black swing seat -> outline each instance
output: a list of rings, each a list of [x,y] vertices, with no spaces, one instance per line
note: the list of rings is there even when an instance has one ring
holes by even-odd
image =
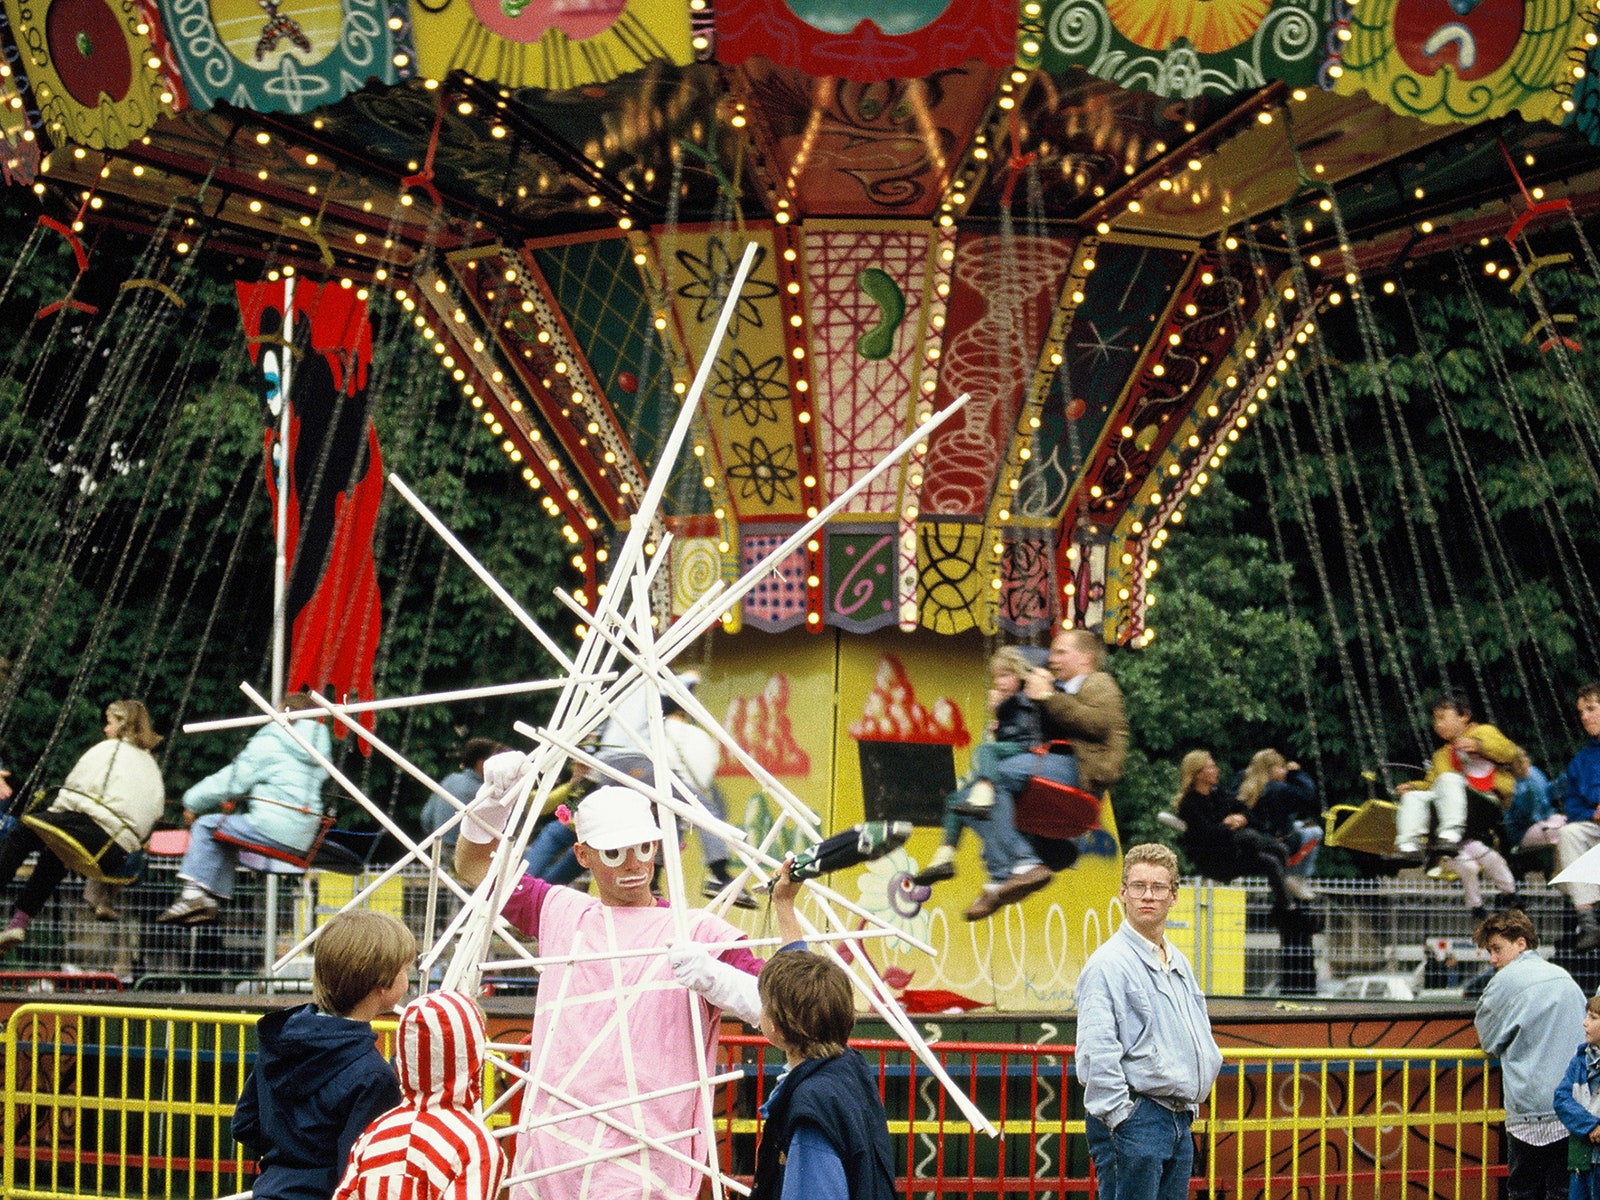
[[[20,820],[69,871],[98,882],[110,885],[132,884],[142,870],[144,855],[139,851],[128,852],[116,842],[114,834],[98,825],[90,815],[73,810],[45,809],[24,814]],[[99,801],[97,797],[63,786],[43,794],[71,792]],[[128,831],[137,833],[130,825]]]
[[[1028,836],[1056,840],[1071,840],[1100,826],[1101,799],[1082,789],[1036,776],[1030,779],[1016,800],[1014,818],[1017,830]],[[1051,753],[1070,752],[1070,742],[1051,742]]]

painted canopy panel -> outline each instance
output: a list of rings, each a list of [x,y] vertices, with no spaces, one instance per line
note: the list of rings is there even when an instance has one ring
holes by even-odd
[[[605,82],[661,59],[682,65],[692,61],[689,9],[681,0],[532,0],[498,3],[493,0],[444,0],[440,5],[413,0],[412,13],[420,72],[440,80],[455,70],[512,87],[567,88]]]
[[[862,224],[835,228],[807,226],[804,253],[821,462],[828,496],[839,494],[875,464],[905,435],[920,374],[924,292],[928,285],[931,233],[925,225]],[[888,514],[897,513],[900,472],[890,470],[859,495],[847,511]]]
[[[157,0],[162,22],[190,104],[207,110],[220,102],[258,111],[303,112],[324,106],[363,87],[370,79],[387,85],[412,76],[415,50],[411,46],[408,9],[403,0],[307,0],[290,6],[269,0],[214,0],[199,4],[178,0]]]
[[[1299,87],[1314,83],[1327,41],[1330,0],[1055,0],[1044,12],[1041,66],[1055,74],[1076,65],[1125,87],[1176,97],[1244,92],[1278,79]]]
[[[652,309],[625,237],[611,237],[547,245],[533,249],[535,260],[563,312],[582,352],[647,474],[653,470],[676,413],[676,405],[663,405],[663,396],[671,396],[672,379],[664,348],[654,330]]]
[[[1190,138],[1189,125],[1205,130],[1238,103],[1235,98],[1203,94],[1191,99],[1170,99],[1145,91],[1125,89],[1072,67],[1043,87],[1029,88],[1017,105],[1018,121],[1006,123],[1000,145],[1008,160],[1017,149],[1029,160],[1027,185],[1012,188],[1015,214],[1075,218],[1126,184],[1130,167],[1138,172]],[[984,177],[971,211],[975,215],[998,216],[1011,176],[1011,170],[999,166]],[[1037,186],[1037,209],[1032,195]]]
[[[1018,6],[989,0],[721,0],[714,6],[718,61],[738,64],[757,54],[792,69],[866,83],[924,75],[975,60],[1000,68],[1009,65],[1015,54]]]
[[[840,215],[922,217],[933,215],[960,148],[966,146],[991,100],[998,71],[974,63],[939,71],[924,78],[869,84],[809,76],[756,59],[744,65],[751,105],[759,111],[774,174],[791,188],[801,210],[815,216]]]
[[[1028,517],[1055,520],[1066,505],[1069,489],[1102,436],[1105,423],[1138,366],[1187,264],[1188,255],[1180,250],[1134,243],[1102,241],[1096,252],[1096,265],[1063,345],[1063,362],[1056,385],[1042,406],[1034,456],[1023,478],[1019,511]]]
[[[136,0],[4,0],[8,32],[18,50],[14,62],[26,78],[44,128],[55,141],[76,143],[96,149],[121,149],[145,134],[163,113],[162,93],[167,88],[162,60],[153,54],[148,22]]]
[[[1351,10],[1351,38],[1345,45],[1337,90],[1348,95],[1363,91],[1397,112],[1431,123],[1459,123],[1489,119],[1519,111],[1525,120],[1561,119],[1563,94],[1555,86],[1570,87],[1572,66],[1587,52],[1585,37],[1594,27],[1594,8],[1579,0],[1483,0],[1475,4],[1434,0],[1368,0]]]
[[[1445,136],[1448,130],[1395,114],[1365,98],[1339,96],[1312,90],[1284,107],[1269,125],[1253,119],[1238,135],[1202,158],[1198,172],[1182,164],[1170,174],[1171,189],[1149,188],[1141,196],[1142,213],[1121,220],[1118,228],[1192,239],[1213,235],[1239,222],[1246,215],[1272,211],[1311,183],[1337,183],[1404,156]],[[1291,142],[1307,175],[1298,173]]]
[[[920,509],[927,515],[976,515],[985,513],[996,470],[1015,431],[1023,390],[1038,358],[1041,335],[1048,325],[1072,256],[1071,241],[1044,237],[973,234],[958,241],[943,350],[939,362],[938,403],[941,408],[965,392],[972,396],[964,412],[940,428],[930,440]]]
[[[802,467],[795,442],[795,412],[791,400],[790,353],[785,341],[771,232],[750,230],[746,234],[760,245],[759,259],[737,303],[707,388],[703,410],[739,520],[779,518],[803,511]],[[712,232],[681,230],[658,241],[676,316],[692,363],[698,368],[747,240],[731,229]]]

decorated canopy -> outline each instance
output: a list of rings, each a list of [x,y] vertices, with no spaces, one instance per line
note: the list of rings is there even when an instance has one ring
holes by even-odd
[[[545,510],[562,523],[591,601],[613,537],[625,526],[701,358],[740,253],[753,240],[761,255],[710,373],[692,451],[667,493],[665,527],[673,536],[657,602],[678,613],[716,580],[733,578],[869,469],[928,414],[970,394],[966,410],[868,488],[729,617],[733,627],[1041,631],[1062,617],[1137,641],[1157,552],[1279,378],[1320,305],[1398,261],[1466,237],[1499,236],[1524,212],[1552,222],[1589,211],[1596,193],[1595,7],[1563,0],[1023,0],[1019,8],[967,0],[3,0],[0,159],[8,182],[33,185],[63,237],[99,222],[157,228],[175,255],[198,245],[338,287],[391,289]]]

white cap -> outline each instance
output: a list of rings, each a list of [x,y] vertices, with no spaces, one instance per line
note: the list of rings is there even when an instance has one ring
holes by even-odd
[[[574,816],[574,829],[578,841],[596,850],[613,850],[661,840],[660,830],[652,814],[650,803],[643,795],[629,788],[618,786],[607,786],[596,789],[581,801]]]

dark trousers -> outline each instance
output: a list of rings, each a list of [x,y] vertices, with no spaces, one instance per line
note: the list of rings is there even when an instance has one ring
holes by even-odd
[[[36,917],[67,874],[67,868],[30,828],[20,823],[13,832],[0,846],[0,889],[11,882],[20,866],[31,853],[38,852],[38,859],[32,874],[23,886],[16,900],[16,908],[32,917]]]
[[[1507,1200],[1566,1200],[1569,1189],[1569,1178],[1567,1166],[1567,1139],[1562,1138],[1546,1146],[1532,1146],[1507,1133]]]

